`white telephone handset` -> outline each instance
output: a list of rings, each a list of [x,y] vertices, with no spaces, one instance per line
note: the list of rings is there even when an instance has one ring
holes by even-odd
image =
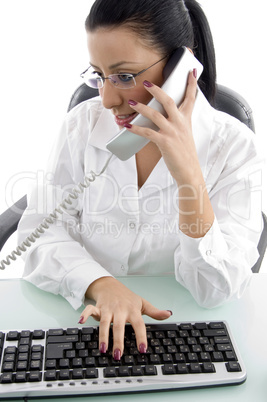
[[[188,73],[194,69],[197,69],[197,78],[199,78],[203,70],[203,66],[186,47],[180,47],[171,56],[163,70],[164,83],[163,83],[162,88],[175,102],[178,107],[181,104],[184,98],[187,85]],[[127,160],[145,146],[150,141],[145,138],[137,135],[124,128],[106,144],[107,149],[122,160]],[[134,118],[131,123],[143,127],[148,127],[158,131],[158,127],[151,121],[140,114]],[[162,105],[154,98],[148,103],[148,106],[158,111],[165,116],[167,115]]]

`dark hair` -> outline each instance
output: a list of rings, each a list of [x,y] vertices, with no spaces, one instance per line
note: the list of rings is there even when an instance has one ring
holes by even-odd
[[[213,41],[208,21],[200,5],[194,0],[118,0],[96,0],[93,5],[85,22],[86,30],[91,32],[101,27],[112,28],[117,26],[126,25],[139,35],[150,46],[155,48],[164,56],[170,54],[179,47],[184,46],[191,48],[193,50],[196,57],[204,66],[204,70],[198,84],[206,97],[212,104],[215,94],[216,70],[215,53]]]

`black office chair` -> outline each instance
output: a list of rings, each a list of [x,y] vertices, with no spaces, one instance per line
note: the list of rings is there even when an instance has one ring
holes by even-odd
[[[247,102],[236,92],[222,85],[217,85],[217,92],[215,100],[215,105],[216,109],[227,113],[235,117],[245,124],[255,133],[255,129],[252,111]],[[16,230],[20,219],[27,206],[27,197],[25,195],[3,213],[0,216],[0,251],[7,240]],[[68,111],[80,103],[88,99],[98,95],[98,91],[89,87],[85,84],[81,84],[76,90],[72,96],[68,107]],[[259,272],[260,268],[265,252],[267,245],[267,217],[262,212],[264,225],[260,240],[258,245],[258,249],[260,256],[256,264],[252,267],[252,271],[255,273]]]

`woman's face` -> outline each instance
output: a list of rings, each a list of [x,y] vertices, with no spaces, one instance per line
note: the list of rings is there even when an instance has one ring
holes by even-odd
[[[162,58],[162,55],[155,50],[146,46],[142,41],[131,29],[124,27],[110,29],[100,28],[93,32],[88,32],[88,46],[90,57],[90,63],[95,71],[99,73],[101,76],[106,77],[111,74],[115,74],[130,73],[135,74],[148,67]],[[129,89],[120,89],[115,87],[109,80],[105,80],[103,88],[99,88],[99,93],[102,99],[103,106],[111,111],[115,117],[115,121],[121,129],[126,123],[130,123],[136,115],[128,104],[128,100],[131,99],[142,103],[147,104],[152,97],[146,90],[143,85],[144,80],[150,81],[157,85],[161,86],[163,82],[162,73],[166,60],[163,60],[136,78],[136,86]]]

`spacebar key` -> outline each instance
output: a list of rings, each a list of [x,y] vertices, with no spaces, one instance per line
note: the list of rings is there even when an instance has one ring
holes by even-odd
[[[57,344],[52,344],[52,343],[47,345],[46,355],[46,359],[59,359],[63,358],[63,354],[65,350],[69,350],[73,349],[73,345],[70,341],[69,343],[64,343],[60,344],[56,343]]]

